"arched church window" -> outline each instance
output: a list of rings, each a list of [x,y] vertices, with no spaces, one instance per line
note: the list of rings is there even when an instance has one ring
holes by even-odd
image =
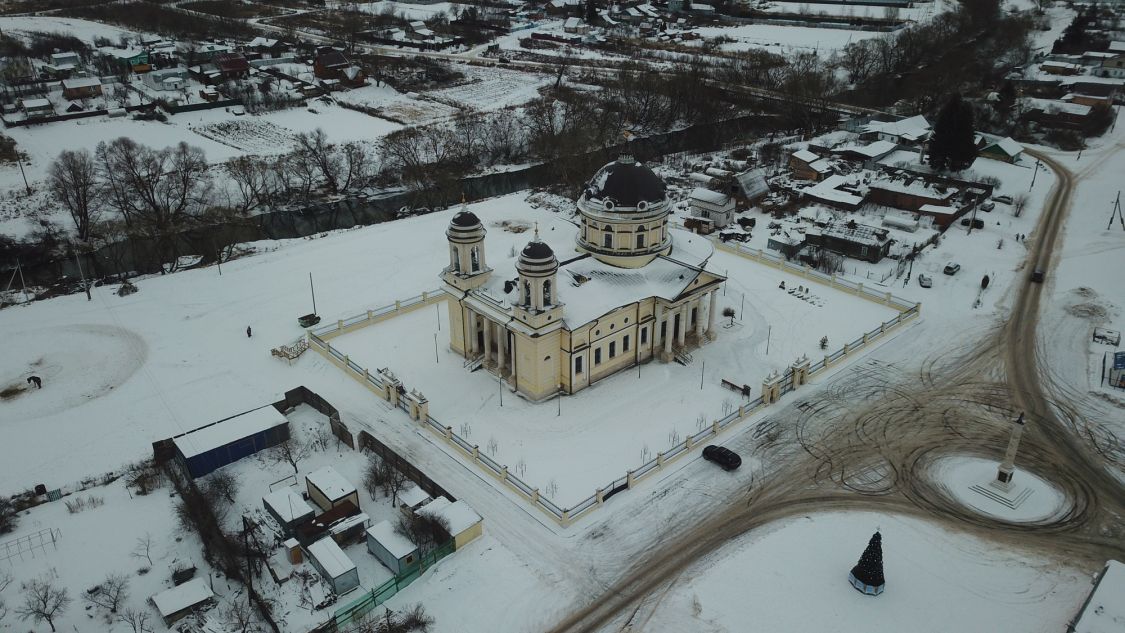
[[[543,300],[544,306],[552,305],[552,287],[551,280],[545,280],[543,286]]]
[[[532,292],[531,291],[531,285],[529,281],[525,281],[524,284],[523,301],[524,305],[529,306],[531,305]]]
[[[480,270],[479,255],[479,251],[477,247],[473,247],[471,250],[471,268],[472,272],[477,272]]]
[[[456,247],[451,247],[451,267],[454,272],[460,272],[461,270],[460,259]]]
[[[645,247],[645,233],[636,233],[636,249],[640,249]]]
[[[603,246],[607,248],[613,248],[613,236],[612,232],[607,232],[603,236]]]

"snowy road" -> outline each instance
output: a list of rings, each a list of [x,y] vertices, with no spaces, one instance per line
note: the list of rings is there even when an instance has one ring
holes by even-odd
[[[1102,172],[1103,161],[1088,160],[1089,167],[1075,175],[1054,157],[1035,152],[1059,176],[1034,234],[1022,274],[1013,283],[1014,301],[1009,315],[973,333],[959,323],[942,324],[948,339],[966,343],[936,352],[918,342],[938,340],[935,334],[913,337],[894,349],[884,349],[830,381],[812,399],[793,401],[771,418],[778,422],[778,438],[757,438],[749,431],[728,444],[766,466],[723,491],[687,502],[692,511],[666,517],[666,537],[603,594],[553,628],[554,632],[616,630],[627,624],[640,631],[684,572],[739,536],[783,518],[835,509],[870,510],[933,519],[1010,548],[1090,565],[1125,554],[1125,498],[1121,482],[1106,470],[1125,466],[1119,455],[1105,449],[1105,440],[1074,431],[1082,415],[1064,397],[1050,391],[1057,386],[1038,357],[1046,334],[1036,332],[1044,285],[1029,282],[1031,268],[1052,266],[1076,187]],[[930,468],[941,456],[962,455],[996,458],[1007,444],[1007,422],[1024,411],[1029,429],[1021,446],[1020,467],[1048,479],[1065,493],[1066,504],[1046,520],[1016,523],[977,513],[960,504],[940,482],[930,478]],[[686,469],[660,495],[698,485],[699,474]],[[1107,151],[1120,150],[1122,131]]]

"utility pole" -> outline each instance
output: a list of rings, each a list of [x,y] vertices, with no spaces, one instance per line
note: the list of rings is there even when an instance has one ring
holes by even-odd
[[[1033,177],[1031,183],[1029,187],[1029,192],[1033,189],[1037,175],[1039,170],[1040,160],[1037,158],[1035,166],[1033,170]]]
[[[248,543],[250,530],[248,518],[244,515],[242,516],[243,528],[243,543],[244,555],[247,561],[247,582],[248,590],[247,592],[248,608],[253,608],[252,596],[253,590],[253,573],[249,548]]]
[[[74,253],[77,265],[79,270],[82,281],[82,285],[87,297],[88,301],[92,300],[90,288],[85,278],[79,255],[76,247]]]
[[[701,375],[700,388],[703,391],[704,383],[705,361],[702,361],[701,371]]]
[[[1125,229],[1125,216],[1122,211],[1120,201],[1121,191],[1119,190],[1109,219],[1109,223],[1107,225],[1107,230],[1111,229],[1115,215],[1118,217],[1123,229]]]
[[[315,300],[315,291],[313,283],[313,277],[311,271],[309,274],[310,290],[312,299],[313,311],[314,316],[317,312]]]
[[[968,230],[967,235],[971,234],[974,225],[976,221],[977,210],[979,206],[979,201],[973,208],[972,217],[970,221]]]
[[[27,180],[26,176],[20,155],[19,151],[17,149],[16,154],[17,162],[20,169],[21,175],[25,184],[26,191],[29,196],[32,194],[32,190]]]

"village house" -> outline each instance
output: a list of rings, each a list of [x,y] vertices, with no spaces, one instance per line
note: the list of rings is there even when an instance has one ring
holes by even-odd
[[[359,498],[355,487],[330,466],[325,466],[306,475],[307,490],[310,500],[323,510],[327,511],[345,501],[349,501],[359,508]]]
[[[68,77],[82,67],[81,57],[75,52],[69,51],[51,54],[47,68],[55,77]]]
[[[880,121],[871,121],[862,126],[859,137],[864,140],[883,140],[901,145],[916,146],[928,140],[932,128],[928,121],[921,114],[901,120],[888,122]]]
[[[36,118],[53,115],[54,109],[50,101],[44,98],[33,98],[31,99],[22,99],[20,102],[20,108],[25,114],[27,118]]]
[[[886,140],[879,140],[865,145],[845,145],[834,148],[831,152],[840,157],[860,164],[864,169],[874,169],[881,160],[897,150],[897,143]]]
[[[71,100],[90,98],[101,95],[103,90],[100,78],[96,77],[74,77],[76,78],[64,79],[61,83],[64,98]]]
[[[1100,67],[1101,73],[1105,76],[1115,78],[1125,78],[1125,52],[1114,52],[1111,57],[1103,59]]]
[[[905,175],[903,176],[883,176],[872,181],[868,186],[867,201],[877,204],[915,212],[925,205],[939,205],[944,206],[958,193],[958,189],[941,184],[930,183],[920,176]]]
[[[822,203],[831,207],[847,210],[856,210],[864,203],[864,197],[859,193],[857,184],[844,175],[835,174],[811,186],[802,188],[800,191],[803,196],[811,200]]]
[[[578,17],[569,17],[564,24],[564,32],[579,35],[585,35],[589,33],[592,28]]]
[[[1045,61],[1040,64],[1040,70],[1049,74],[1058,75],[1075,75],[1082,72],[1082,66],[1071,62],[1055,61]]]
[[[366,84],[366,78],[361,68],[353,63],[340,51],[328,48],[322,48],[314,60],[314,74],[316,78],[326,81],[336,81],[346,86],[357,87]]]
[[[801,180],[820,181],[829,176],[833,171],[830,162],[807,149],[792,152],[788,164],[793,173],[794,178]]]
[[[980,134],[977,143],[978,149],[978,156],[1010,163],[1016,163],[1024,150],[1023,146],[1009,137],[997,137],[992,135]]]
[[[204,578],[195,578],[177,586],[154,595],[150,599],[157,609],[165,625],[171,628],[174,623],[186,617],[195,611],[203,608],[214,601],[214,595]]]
[[[245,56],[240,53],[228,52],[215,55],[212,60],[212,63],[218,72],[221,80],[233,80],[248,77],[250,68],[249,63]]]
[[[151,71],[142,75],[142,83],[154,90],[166,91],[173,90],[178,90],[185,86],[190,74],[186,68],[178,67]]]
[[[805,236],[807,243],[849,257],[876,263],[888,255],[891,243],[888,229],[880,227],[873,227],[856,223],[853,219],[846,222],[832,222],[823,227],[813,226],[806,229]]]
[[[691,217],[701,220],[708,224],[710,228],[715,229],[723,228],[733,222],[736,204],[734,198],[727,194],[703,188],[695,188],[689,196],[689,212]]]

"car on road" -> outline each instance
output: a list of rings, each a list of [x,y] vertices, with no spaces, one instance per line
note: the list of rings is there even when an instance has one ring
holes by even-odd
[[[923,288],[932,288],[932,278],[924,274],[920,274],[918,278],[919,285]]]
[[[954,275],[961,269],[960,265],[954,262],[950,262],[943,268],[943,273],[947,275]]]
[[[980,219],[964,218],[959,222],[963,226],[968,226],[971,224],[973,228],[979,229],[983,229],[984,225],[984,221]]]
[[[1043,283],[1045,276],[1045,269],[1041,268],[1035,268],[1030,278],[1032,282],[1039,283]]]
[[[1013,198],[1008,195],[998,195],[991,198],[993,201],[998,202],[1005,204],[1009,204],[1009,205],[1013,203]]]
[[[708,445],[703,450],[702,454],[705,460],[714,462],[727,471],[732,471],[738,469],[741,465],[741,459],[739,455],[733,451],[724,447],[715,445]]]

